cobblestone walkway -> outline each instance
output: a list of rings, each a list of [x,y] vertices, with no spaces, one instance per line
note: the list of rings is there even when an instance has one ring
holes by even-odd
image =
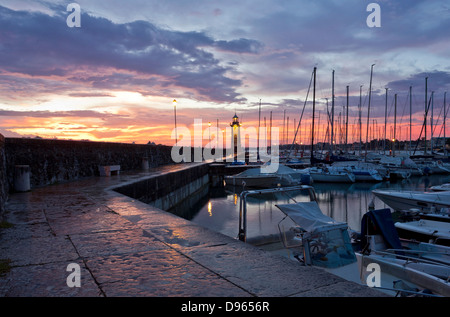
[[[185,297],[312,296],[383,296],[379,292],[342,279],[314,267],[303,267],[292,261],[263,251],[231,238],[198,226],[188,221],[114,192],[110,189],[120,184],[186,167],[178,165],[137,173],[123,173],[119,176],[98,177],[34,189],[30,192],[12,194],[7,205],[6,221],[14,226],[0,229],[0,260],[9,260],[10,271],[0,276],[0,296],[15,296],[66,297],[73,296],[96,297],[109,296]],[[69,287],[66,280],[73,271],[66,271],[71,262],[80,265],[81,287]]]

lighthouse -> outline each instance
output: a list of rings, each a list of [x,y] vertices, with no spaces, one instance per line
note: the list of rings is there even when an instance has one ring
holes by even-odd
[[[240,128],[241,124],[240,124],[238,116],[237,117],[236,112],[230,125],[232,128],[232,140],[233,154],[234,160],[236,163],[238,154],[238,148],[241,148],[240,132]]]

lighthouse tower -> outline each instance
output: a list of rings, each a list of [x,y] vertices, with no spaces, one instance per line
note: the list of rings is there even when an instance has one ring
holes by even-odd
[[[237,161],[238,152],[237,148],[241,148],[240,132],[240,128],[241,124],[239,123],[239,119],[235,112],[235,114],[233,118],[233,121],[229,124],[232,128],[232,145],[234,149],[233,150],[234,161]]]

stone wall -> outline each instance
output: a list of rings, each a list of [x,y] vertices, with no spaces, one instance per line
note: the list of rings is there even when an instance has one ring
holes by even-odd
[[[160,209],[167,210],[178,204],[209,183],[209,164],[195,164],[184,169],[147,178],[133,183],[120,186],[114,190],[122,194],[152,205]]]
[[[121,171],[141,169],[144,156],[148,158],[149,168],[173,163],[171,157],[171,147],[167,146],[100,142],[38,139],[14,138],[5,138],[6,170],[7,186],[6,191],[11,191],[14,183],[14,166],[19,165],[29,165],[31,170],[30,182],[31,188],[98,175],[98,165],[121,165]]]
[[[5,141],[4,137],[0,133],[0,221],[2,221],[2,217],[4,212],[4,209],[8,194],[8,189],[6,171],[6,166],[5,145]]]

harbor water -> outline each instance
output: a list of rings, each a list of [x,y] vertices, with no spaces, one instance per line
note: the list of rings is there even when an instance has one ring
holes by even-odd
[[[356,231],[360,231],[360,224],[362,217],[372,202],[376,209],[390,208],[372,194],[372,189],[392,189],[426,191],[432,186],[450,182],[450,175],[429,175],[431,176],[410,177],[409,179],[374,183],[357,182],[352,184],[336,183],[314,183],[313,186],[317,196],[318,204],[323,213],[338,221],[348,223],[349,228]],[[219,188],[205,188],[197,193],[197,197],[192,197],[193,201],[189,203],[182,203],[170,211],[202,226],[237,239],[239,228],[239,218],[240,194],[243,188],[224,186]],[[266,194],[247,197],[247,237],[249,241],[256,240],[261,237],[279,237],[278,225],[285,215],[275,206],[279,204],[284,204],[310,200],[308,196],[300,192],[290,192],[288,197],[287,193]]]

